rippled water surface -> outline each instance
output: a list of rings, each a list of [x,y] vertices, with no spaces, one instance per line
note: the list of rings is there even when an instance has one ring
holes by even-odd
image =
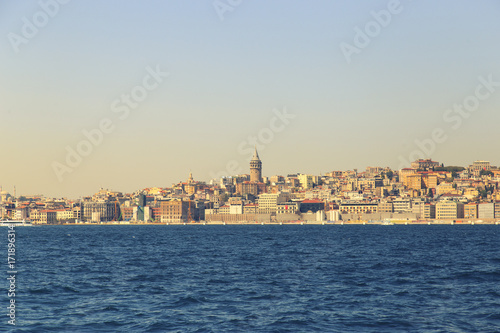
[[[202,226],[65,226],[16,228],[17,261],[17,331],[26,332],[367,332],[500,332],[500,226]],[[1,307],[5,314],[0,325],[0,330],[7,331],[11,328],[7,323],[7,281],[2,279]],[[3,275],[7,278],[7,228],[1,228],[1,243]]]

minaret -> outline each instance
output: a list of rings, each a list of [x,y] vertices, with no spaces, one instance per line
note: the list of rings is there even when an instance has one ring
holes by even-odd
[[[255,182],[262,182],[262,163],[259,157],[256,147],[255,148],[254,154],[250,162],[250,181]]]

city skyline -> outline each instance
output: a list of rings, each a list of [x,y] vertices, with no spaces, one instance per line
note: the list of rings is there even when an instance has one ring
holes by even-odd
[[[498,33],[498,2],[443,1],[438,4],[428,1],[375,1],[368,3],[323,2],[316,6],[298,1],[232,3],[211,1],[200,3],[79,2],[48,0],[44,1],[8,2],[0,5],[0,31],[5,47],[0,50],[0,97],[3,102],[0,108],[0,150],[5,154],[0,169],[0,184],[4,189],[28,195],[41,194],[51,197],[81,197],[102,187],[128,192],[152,186],[167,186],[185,178],[190,170],[198,180],[209,181],[214,175],[247,173],[255,144],[266,163],[263,175],[298,173],[317,174],[337,170],[360,169],[374,165],[396,169],[418,158],[431,158],[449,165],[467,166],[476,160],[487,159],[494,165],[500,164],[491,147],[500,138],[495,126],[500,122],[500,77]]]
[[[251,183],[259,183],[263,182],[265,177],[266,181],[272,183],[271,178],[276,176],[283,177],[298,176],[302,175],[318,177],[322,177],[332,172],[347,172],[352,171],[359,174],[363,174],[372,168],[383,170],[387,168],[394,172],[401,172],[407,169],[419,170],[419,168],[413,166],[416,164],[423,164],[428,168],[428,163],[435,165],[448,167],[452,168],[457,167],[465,169],[470,168],[477,163],[485,163],[493,168],[499,168],[495,165],[491,165],[490,161],[482,160],[478,160],[471,162],[468,166],[454,165],[447,165],[441,162],[435,161],[431,159],[420,159],[413,161],[403,169],[393,169],[387,166],[375,165],[371,165],[361,169],[354,168],[346,169],[333,169],[317,174],[304,173],[295,171],[283,174],[277,174],[262,176],[262,169],[263,165],[258,152],[257,147],[254,147],[254,152],[245,172],[236,174],[229,174],[220,178],[204,179],[196,179],[190,170],[187,174],[187,180],[185,183],[183,179],[179,179],[169,185],[154,184],[150,186],[127,190],[123,190],[119,188],[109,188],[100,186],[98,191],[97,187],[93,191],[73,197],[60,195],[47,195],[44,193],[18,193],[15,184],[12,192],[5,188],[0,183],[0,192],[18,197],[24,196],[33,197],[39,196],[49,198],[63,198],[72,200],[91,196],[95,193],[104,190],[113,192],[128,193],[136,193],[153,188],[163,188],[165,189],[172,188],[179,184],[188,184],[192,182],[210,184],[219,186],[223,178],[234,178],[246,176]]]
[[[365,171],[349,170],[328,172],[323,176],[304,174],[275,175],[270,177],[262,177],[262,163],[256,147],[248,166],[251,173],[221,179],[208,183],[196,181],[190,171],[187,181],[181,181],[169,187],[156,187],[140,189],[130,193],[100,188],[99,192],[77,199],[15,196],[0,190],[0,218],[21,221],[28,220],[37,224],[106,223],[122,224],[137,223],[191,223],[196,221],[222,223],[303,223],[347,222],[364,223],[368,221],[387,224],[402,223],[444,223],[462,223],[462,218],[467,218],[469,223],[499,223],[500,213],[499,168],[484,160],[475,161],[467,167],[448,166],[430,159],[419,159],[412,162],[410,168],[404,168],[394,172],[388,167],[367,167]]]

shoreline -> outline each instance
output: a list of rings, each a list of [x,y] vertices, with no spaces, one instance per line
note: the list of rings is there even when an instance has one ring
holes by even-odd
[[[75,223],[47,224],[32,224],[38,226],[56,226],[60,225],[71,226],[102,226],[106,225],[121,226],[144,226],[148,225],[165,226],[180,225],[193,226],[197,225],[202,226],[207,225],[500,225],[500,221],[495,221],[469,220],[465,221],[447,220],[430,220],[428,221],[394,221],[388,222],[376,221],[372,222],[366,221],[337,221],[333,222],[323,221],[284,222],[222,222],[218,221],[208,222],[177,222],[161,223],[129,222],[125,223],[121,222],[112,222],[90,223],[91,222]]]

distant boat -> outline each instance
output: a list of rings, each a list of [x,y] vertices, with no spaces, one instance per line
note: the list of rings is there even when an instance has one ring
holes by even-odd
[[[23,226],[33,226],[32,222],[31,221],[21,220],[0,220],[0,226],[12,226],[16,227]]]

